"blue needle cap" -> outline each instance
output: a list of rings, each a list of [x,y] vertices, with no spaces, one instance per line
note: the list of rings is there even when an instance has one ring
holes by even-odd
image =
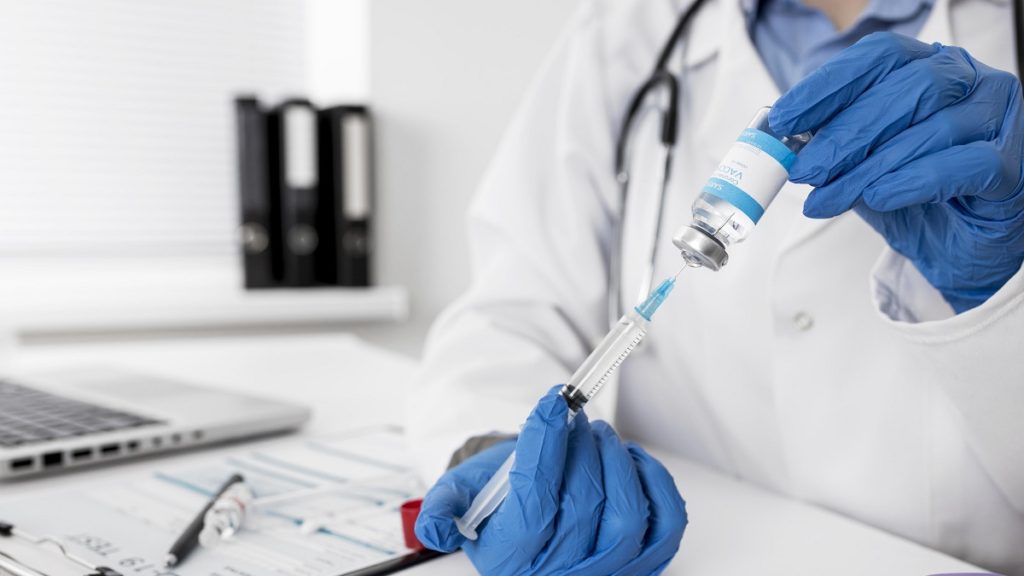
[[[635,307],[635,311],[649,321],[675,286],[675,278],[668,278],[661,283],[646,299]]]

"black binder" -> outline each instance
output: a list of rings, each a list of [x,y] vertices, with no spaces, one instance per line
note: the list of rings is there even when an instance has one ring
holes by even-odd
[[[247,288],[267,288],[276,284],[273,272],[273,260],[270,236],[271,220],[271,203],[268,185],[268,167],[266,126],[267,118],[259,102],[254,97],[239,97],[235,101],[238,143],[238,179],[241,217],[240,236],[244,273],[244,283]]]
[[[279,248],[274,250],[274,273],[282,285],[294,287],[314,285],[316,278],[316,257],[320,242],[316,226],[318,195],[318,150],[317,111],[307,100],[288,100],[272,109],[269,115],[268,133],[272,211],[277,216],[272,221],[271,244]]]
[[[361,106],[338,106],[322,110],[319,117],[321,181],[318,226],[323,241],[317,257],[317,280],[324,284],[348,286],[368,286],[371,282],[370,272],[372,247],[371,234],[374,188],[372,122],[368,108]]]

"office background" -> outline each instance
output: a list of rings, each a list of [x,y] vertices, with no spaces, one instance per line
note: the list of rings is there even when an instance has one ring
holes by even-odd
[[[6,45],[0,56],[0,110],[8,111],[0,139],[0,186],[5,198],[0,220],[0,323],[7,346],[55,341],[186,336],[206,333],[346,330],[405,353],[417,355],[430,322],[466,285],[468,278],[464,210],[507,122],[577,0],[529,1],[488,6],[471,0],[215,0],[144,1],[0,0],[0,34]],[[284,295],[271,305],[249,304],[239,286],[238,210],[232,97],[250,91],[270,100],[301,93],[318,103],[367,103],[377,115],[376,295],[358,301],[314,295]]]

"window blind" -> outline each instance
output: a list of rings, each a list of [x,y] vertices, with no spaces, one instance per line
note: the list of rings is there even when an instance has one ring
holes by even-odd
[[[181,255],[225,256],[234,253],[237,212],[233,97],[242,92],[273,98],[304,93],[306,78],[305,3],[293,0],[0,0],[0,255],[34,256]]]

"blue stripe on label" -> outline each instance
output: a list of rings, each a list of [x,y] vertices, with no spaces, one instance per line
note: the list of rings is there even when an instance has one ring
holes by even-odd
[[[787,172],[795,161],[796,155],[777,139],[763,131],[751,128],[748,128],[743,131],[737,141],[747,143],[763,151],[780,163]]]
[[[745,214],[756,224],[762,216],[764,212],[764,208],[755,199],[739,188],[723,179],[711,177],[703,188],[704,192],[722,199],[731,204],[740,210]]]

